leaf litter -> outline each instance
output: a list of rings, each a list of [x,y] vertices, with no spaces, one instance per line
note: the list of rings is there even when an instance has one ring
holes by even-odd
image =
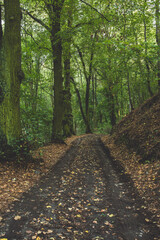
[[[119,185],[119,175],[116,174],[108,160],[107,165],[107,172],[103,164],[106,164],[107,156],[101,147],[99,136],[89,135],[79,139],[78,144],[73,142],[73,146],[55,167],[57,168],[51,168],[48,173],[40,178],[36,185],[26,192],[19,201],[13,204],[9,212],[3,215],[1,230],[2,234],[0,237],[7,237],[19,239],[70,239],[106,239],[106,237],[112,240],[126,239],[126,235],[128,231],[128,226],[132,234],[135,234],[135,238],[139,236],[142,227],[144,229],[144,233],[141,239],[145,239],[146,236],[152,236],[156,240],[157,229],[153,226],[149,226],[145,219],[149,219],[147,215],[138,220],[136,215],[140,214],[137,210],[137,204],[140,210],[140,203],[136,203],[135,196],[132,197],[132,191],[130,192],[125,185]],[[15,226],[10,225],[12,217],[15,214],[21,217]],[[135,206],[135,210],[130,208],[126,209],[126,202]],[[121,191],[125,192],[123,200],[119,197]],[[116,186],[119,186],[118,190]]]

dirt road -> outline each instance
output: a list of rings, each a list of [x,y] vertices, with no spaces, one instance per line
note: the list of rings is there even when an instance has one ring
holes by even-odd
[[[10,240],[28,240],[35,239],[40,240],[57,239],[99,240],[97,239],[116,240],[154,240],[158,239],[159,233],[157,226],[154,224],[154,220],[151,215],[146,209],[142,201],[138,196],[129,177],[124,174],[122,168],[114,160],[110,158],[99,137],[95,135],[90,135],[75,140],[72,147],[50,172],[47,176],[42,177],[40,182],[27,192],[23,196],[20,200],[12,204],[10,210],[1,217],[0,228],[0,238],[6,238]]]

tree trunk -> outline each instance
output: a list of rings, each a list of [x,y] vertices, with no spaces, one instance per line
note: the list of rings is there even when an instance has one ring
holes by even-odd
[[[90,122],[90,114],[89,107],[90,91],[90,84],[92,75],[93,59],[94,54],[93,52],[93,48],[92,46],[90,59],[89,72],[88,77],[86,79],[86,100],[85,98],[86,106],[86,118],[88,125],[87,123],[86,129],[86,133],[91,133]]]
[[[5,12],[5,22],[4,45],[4,50],[5,72],[5,95],[2,103],[0,107],[0,116],[1,114],[0,124],[5,135],[7,139],[7,142],[10,146],[15,141],[20,139],[21,132],[20,109],[20,97],[21,63],[21,41],[20,32],[21,26],[20,24],[21,20],[21,16],[20,5],[19,0],[4,0]]]
[[[93,54],[94,56],[93,50],[94,52],[93,47],[94,47],[93,44],[92,44],[90,60],[89,66],[89,70],[87,73],[87,69],[84,61],[83,55],[80,49],[77,45],[75,45],[78,51],[80,59],[82,64],[84,76],[86,81],[86,85],[85,102],[85,115],[86,113],[85,117],[86,133],[90,133],[92,132],[91,129],[90,125],[89,106],[90,90],[90,85],[92,73],[93,61]],[[83,118],[84,120],[84,117]]]
[[[2,26],[2,21],[1,8],[2,8],[0,4],[0,105],[3,102],[5,89],[4,73],[4,43],[3,45],[4,41]]]
[[[63,118],[63,106],[64,108],[63,101],[63,87],[62,66],[62,43],[60,35],[61,27],[60,19],[61,17],[61,11],[63,6],[64,0],[54,0],[56,1],[51,0],[50,3],[47,1],[45,2],[47,7],[50,20],[51,30],[51,44],[53,56],[54,76],[54,107],[53,120],[52,135],[51,140],[54,141],[62,141],[63,137],[63,122],[62,124]]]
[[[144,15],[143,18],[144,28],[144,32],[145,48],[145,61],[147,72],[147,85],[148,91],[151,97],[152,95],[153,97],[153,94],[150,83],[150,69],[149,64],[147,58],[148,51],[147,40],[147,30],[146,23],[145,12],[142,14]],[[145,0],[145,4],[146,2],[146,0]]]
[[[70,49],[71,43],[71,39],[70,37],[65,40],[64,55],[64,75],[65,81],[64,102],[64,110],[63,127],[63,135],[66,137],[68,137],[74,134],[73,125],[73,119],[72,110],[71,99],[70,82],[70,70],[71,72],[70,65],[71,54]],[[71,26],[71,22],[72,21],[68,20],[68,28],[72,27]],[[71,13],[70,14],[71,16]]]
[[[112,90],[110,90],[110,119],[112,127],[112,128],[116,125],[116,121],[115,106],[114,97],[112,93]]]
[[[91,133],[91,131],[89,123],[87,121],[85,114],[83,110],[81,98],[79,91],[76,86],[76,84],[73,78],[71,78],[73,84],[78,98],[78,102],[80,107],[81,114],[85,125],[86,126],[86,130],[88,130],[88,133]]]
[[[156,0],[155,4],[156,6],[156,39],[158,47],[157,55],[158,55],[157,70],[158,84],[159,92],[160,90],[160,13],[159,0]]]
[[[53,121],[52,136],[52,140],[62,140],[63,132],[62,133],[63,125],[62,127],[63,113],[63,86],[62,67],[62,46],[61,41],[62,40],[58,39],[57,34],[60,30],[60,23],[57,23],[57,26],[54,26],[52,46],[53,55],[54,61],[53,59],[54,71],[54,108]]]
[[[127,85],[128,89],[129,101],[131,110],[134,110],[134,108],[131,96],[130,82],[130,78],[129,71],[127,73]]]
[[[90,124],[90,116],[89,105],[90,91],[90,79],[89,77],[86,81],[86,96],[85,100],[86,110],[86,119],[87,123],[86,128],[86,133],[91,133]]]
[[[0,114],[1,112],[1,105],[4,99],[5,92],[5,88],[4,73],[4,46],[3,42],[4,44],[2,25],[2,21],[1,8],[2,8],[0,4]],[[2,150],[3,152],[3,146],[6,145],[6,135],[5,137],[4,132],[1,125],[1,120],[0,123],[0,155]]]

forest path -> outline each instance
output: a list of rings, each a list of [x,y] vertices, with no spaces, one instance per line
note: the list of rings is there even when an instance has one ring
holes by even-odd
[[[28,240],[35,239],[40,240],[57,239],[99,240],[97,239],[116,240],[149,240],[158,239],[158,228],[148,220],[149,214],[144,208],[143,204],[134,189],[132,183],[127,176],[123,173],[123,169],[112,159],[108,156],[107,151],[104,147],[99,137],[95,135],[88,135],[74,141],[72,146],[64,156],[48,174],[41,178],[40,182],[27,192],[23,194],[22,198],[18,201],[12,204],[10,211],[4,214],[0,223],[0,238],[6,238],[10,240]]]

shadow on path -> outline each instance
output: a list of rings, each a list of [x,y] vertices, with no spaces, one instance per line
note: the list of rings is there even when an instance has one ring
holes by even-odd
[[[75,140],[72,147],[47,175],[41,178],[40,182],[27,192],[23,194],[22,198],[12,204],[9,211],[3,215],[0,224],[0,238],[6,238],[10,240],[51,239],[73,239],[90,240],[94,239],[119,240],[154,240],[158,239],[158,229],[154,223],[154,219],[150,220],[151,216],[144,208],[143,203],[137,194],[130,179],[124,174],[121,166],[110,157],[108,151],[103,145],[99,137],[95,135],[89,135]]]

